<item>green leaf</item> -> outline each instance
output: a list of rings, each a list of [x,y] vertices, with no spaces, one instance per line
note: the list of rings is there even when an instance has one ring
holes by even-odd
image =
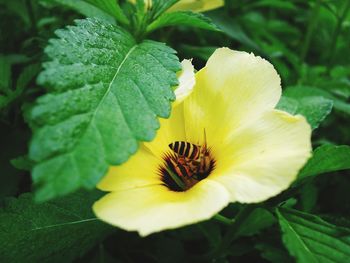
[[[299,105],[298,109],[296,113],[299,114],[304,115],[309,123],[313,129],[317,128],[324,119],[328,116],[332,109],[333,103],[331,100],[321,97],[304,97],[306,98],[302,98],[298,99]]]
[[[23,70],[18,77],[16,81],[16,88],[13,90],[11,86],[8,86],[6,90],[5,88],[2,93],[1,95],[1,86],[0,89],[0,109],[8,107],[11,103],[21,95],[27,87],[29,83],[33,80],[40,70],[40,65],[38,64],[31,64],[23,69]],[[10,81],[6,84],[10,85]]]
[[[301,186],[300,193],[300,202],[299,202],[303,211],[306,212],[310,212],[316,207],[318,198],[319,196],[319,190],[313,182],[308,182]]]
[[[275,223],[275,219],[273,215],[267,210],[262,208],[255,208],[244,221],[239,228],[236,234],[238,236],[251,236],[256,234]]]
[[[91,204],[101,195],[96,192],[79,192],[61,199],[45,203],[39,204],[35,203],[31,194],[23,194],[17,199],[13,198],[9,199],[6,205],[0,209],[0,262],[46,262],[50,263],[57,262],[70,262],[84,254],[90,249],[104,238],[111,228],[95,218],[91,211]]]
[[[11,65],[6,58],[6,57],[0,54],[0,95],[2,91],[6,91],[10,86],[11,78]]]
[[[299,105],[298,101],[292,98],[287,97],[283,96],[282,96],[279,101],[277,106],[276,107],[277,109],[290,113],[290,114],[294,115],[296,114],[299,107]]]
[[[323,97],[317,96],[302,96],[297,97],[282,97],[278,105],[277,104],[277,109],[283,110],[288,112],[294,115],[296,114],[300,114],[306,117],[307,120],[313,129],[317,128],[320,124],[332,110],[333,103],[332,100],[327,99]]]
[[[167,13],[162,14],[159,18],[152,22],[147,28],[147,33],[163,27],[178,25],[182,25],[200,28],[210,30],[216,31],[220,31],[218,27],[208,18],[202,14],[189,11],[179,11],[175,12]]]
[[[116,19],[120,23],[128,25],[129,24],[129,20],[128,19],[125,15],[123,11],[116,0],[84,0],[87,2],[99,8]]]
[[[53,2],[68,8],[72,9],[81,14],[87,17],[96,18],[113,23],[115,23],[113,16],[109,15],[109,14],[93,5],[86,2],[82,0],[41,0],[41,2],[44,2],[50,4]]]
[[[296,258],[298,262],[304,263],[335,262],[344,263],[342,262],[347,262],[350,257],[350,230],[342,227],[338,227],[324,221],[320,218],[313,215],[300,212],[296,210],[280,208],[277,211],[279,221],[283,234],[283,241],[292,256]]]
[[[157,18],[172,6],[178,2],[180,1],[178,0],[152,0],[152,18],[155,19]]]
[[[261,255],[261,257],[273,263],[282,263],[280,262],[286,263],[290,263],[294,262],[294,261],[288,253],[282,246],[282,248],[273,244],[267,243],[264,239],[264,242],[259,243],[255,245],[255,248],[260,251]]]
[[[290,2],[275,0],[259,0],[261,1],[256,1],[252,2],[249,6],[251,8],[259,8],[263,7],[274,8],[278,9],[279,11],[282,9],[293,10],[297,10],[297,8],[294,3]]]
[[[11,89],[11,64],[6,57],[0,54],[0,110],[6,107],[11,101],[11,95],[13,91]]]
[[[345,113],[350,115],[350,104],[339,98],[335,96],[329,92],[315,87],[301,86],[297,86],[293,87],[290,87],[285,90],[284,95],[290,97],[296,97],[294,98],[309,96],[309,97],[314,96],[321,96],[325,98],[329,99],[333,101],[334,107],[337,110]]]
[[[214,24],[224,33],[232,39],[237,41],[242,44],[257,51],[262,54],[264,54],[263,50],[249,37],[238,23],[224,12],[222,11],[224,10],[215,10],[205,14],[210,18],[211,18]]]
[[[7,196],[12,196],[17,194],[19,190],[18,188],[20,179],[24,179],[23,173],[14,168],[9,161],[15,156],[17,156],[25,150],[25,146],[27,142],[28,133],[27,129],[19,128],[14,128],[13,124],[9,125],[4,123],[0,121],[0,143],[1,147],[0,154],[0,200]]]
[[[41,69],[41,65],[39,64],[30,64],[30,65],[25,67],[19,76],[16,82],[16,86],[15,93],[18,95],[20,95],[27,87],[30,83],[32,81],[33,81],[40,71]]]
[[[38,76],[38,83],[46,87],[50,94],[45,95],[38,99],[36,105],[27,114],[34,132],[28,156],[37,163],[32,172],[33,181],[38,189],[36,196],[38,200],[45,200],[72,192],[80,188],[92,189],[105,173],[109,166],[123,163],[137,150],[139,141],[152,141],[160,124],[157,117],[169,118],[171,107],[170,101],[176,99],[171,87],[178,84],[176,72],[182,69],[174,50],[161,43],[148,40],[138,43],[129,33],[118,27],[93,19],[77,20],[77,25],[66,30],[57,30],[58,39],[52,39],[45,52],[53,60],[44,64],[45,70]]]
[[[34,164],[33,161],[30,160],[27,155],[23,155],[25,156],[20,156],[16,158],[12,159],[10,161],[13,167],[14,166],[16,169],[21,170],[30,171],[32,168]]]
[[[210,246],[210,247],[215,248],[221,243],[222,237],[220,225],[215,223],[213,225],[213,223],[209,221],[205,221],[205,222],[200,223],[197,225],[201,232],[205,237],[207,239]]]
[[[299,174],[298,179],[303,179],[310,176],[313,176],[324,173],[337,171],[341,170],[350,169],[350,146],[345,145],[341,146],[328,145],[324,145],[319,147],[315,150],[311,159],[307,163],[304,167]]]
[[[203,46],[205,47],[186,45],[181,45],[180,47],[182,51],[183,52],[189,57],[196,57],[201,59],[205,61],[209,60],[208,59],[214,52],[218,47],[210,46]]]

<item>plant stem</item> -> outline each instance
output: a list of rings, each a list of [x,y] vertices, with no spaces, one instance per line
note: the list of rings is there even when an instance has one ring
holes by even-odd
[[[345,5],[342,13],[338,18],[337,24],[332,37],[332,41],[330,45],[329,51],[328,62],[328,71],[329,69],[333,63],[335,50],[338,38],[341,32],[342,25],[347,16],[348,11],[349,13],[350,7],[350,0],[345,1]]]
[[[214,219],[221,223],[225,225],[232,225],[234,222],[234,220],[232,220],[226,217],[219,214],[215,214],[217,215],[214,215],[213,219]]]
[[[309,50],[310,45],[313,33],[318,20],[319,12],[321,5],[321,0],[318,0],[316,3],[315,7],[313,9],[310,21],[307,28],[307,32],[306,34],[305,41],[300,54],[300,58],[301,62],[304,62],[306,57]]]
[[[28,16],[30,20],[32,30],[34,33],[38,33],[37,32],[36,17],[34,13],[32,0],[26,0],[26,2],[25,2],[28,14]]]

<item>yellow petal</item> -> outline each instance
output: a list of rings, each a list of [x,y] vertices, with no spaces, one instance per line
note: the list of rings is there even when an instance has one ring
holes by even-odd
[[[312,149],[311,144],[311,130],[310,126],[302,116],[294,116],[281,111],[273,110],[266,113],[258,120],[251,125],[240,130],[230,139],[231,143],[226,146],[226,150],[218,152],[215,172],[209,178],[223,184],[229,191],[231,195],[231,201],[237,201],[243,203],[261,202],[281,192],[290,186],[295,179],[299,171],[310,157]]]
[[[194,85],[195,85],[195,79],[194,68],[191,62],[191,60],[186,60],[186,59],[181,62],[182,66],[182,71],[180,72],[178,77],[179,83],[178,87],[175,89],[176,101],[174,102],[174,106],[178,105],[181,102],[192,93]]]
[[[104,178],[100,181],[97,187],[102,190],[107,191],[114,191],[147,186],[161,184],[160,176],[158,172],[160,161],[143,147],[140,148],[136,154],[131,157],[128,161],[119,166],[110,166],[108,171]]]
[[[152,6],[152,0],[144,0],[145,8],[146,10],[151,8]],[[137,4],[136,3],[137,0],[126,0],[129,2],[133,4]]]
[[[224,0],[181,0],[173,6],[167,11],[171,12],[173,11],[190,10],[196,12],[202,12],[207,11],[218,8],[222,6],[224,6]]]
[[[138,231],[142,237],[158,231],[175,228],[205,220],[210,218],[226,206],[229,201],[229,195],[226,189],[220,184],[210,180],[203,180],[186,192],[178,192],[170,191],[164,186],[152,186],[115,192],[108,194],[94,204],[93,209],[96,215],[105,222],[129,231]]]
[[[186,138],[184,125],[183,102],[178,105],[173,107],[170,119],[160,119],[160,129],[157,131],[156,138],[151,142],[144,143],[145,147],[149,149],[153,154],[159,158],[163,157],[164,153],[168,152],[170,149],[168,145],[172,142],[177,141],[182,141]]]
[[[199,138],[203,139],[203,131],[206,130],[208,145],[220,145],[233,133],[239,128],[246,126],[258,119],[265,111],[273,109],[278,102],[281,95],[280,79],[278,74],[269,62],[261,58],[245,52],[234,51],[227,48],[220,48],[215,51],[208,61],[206,66],[196,74],[196,82],[193,93],[184,101],[184,109],[186,132],[188,140],[194,143]]]

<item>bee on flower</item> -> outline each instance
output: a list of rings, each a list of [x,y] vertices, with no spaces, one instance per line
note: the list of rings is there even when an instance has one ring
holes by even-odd
[[[256,203],[264,201],[278,194],[289,187],[311,154],[311,128],[302,115],[293,116],[285,112],[274,109],[281,96],[280,78],[274,68],[268,61],[249,53],[220,48],[210,57],[205,67],[195,74],[190,61],[183,61],[183,71],[179,77],[179,87],[175,90],[176,98],[170,118],[161,120],[161,126],[154,141],[141,144],[138,152],[125,163],[120,166],[112,166],[106,175],[98,185],[101,190],[109,192],[94,204],[94,212],[102,220],[113,225],[129,231],[138,231],[142,236],[168,229],[172,229],[209,219],[219,212],[231,202],[248,203]]]

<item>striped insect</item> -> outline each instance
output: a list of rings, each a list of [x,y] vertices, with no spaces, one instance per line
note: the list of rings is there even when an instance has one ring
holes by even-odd
[[[170,144],[169,143],[169,148],[175,153],[179,156],[194,160],[198,159],[200,155],[202,147],[188,142],[182,141],[177,141]]]
[[[175,154],[175,158],[171,158],[169,164],[174,171],[182,178],[189,178],[199,180],[206,176],[206,175],[212,168],[213,164],[211,160],[210,152],[207,147],[206,140],[206,135],[204,130],[204,143],[202,146],[194,144],[184,141],[176,141],[170,144],[169,143],[169,147]]]

